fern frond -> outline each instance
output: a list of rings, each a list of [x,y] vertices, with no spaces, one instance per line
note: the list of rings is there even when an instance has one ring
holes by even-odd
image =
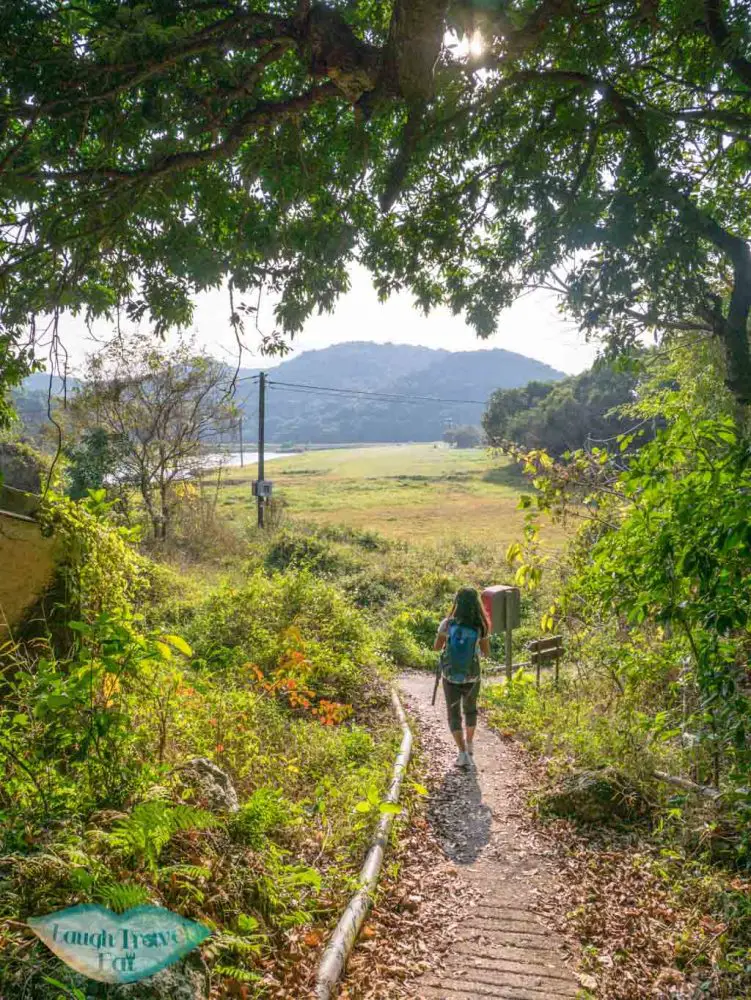
[[[242,955],[246,955],[261,956],[266,939],[264,935],[260,935],[256,938],[244,937],[228,932],[224,932],[219,937],[216,943],[222,952],[230,952]]]
[[[217,816],[207,810],[188,805],[179,804],[170,807],[170,819],[174,833],[181,831],[213,829],[220,825],[221,821]]]
[[[211,869],[202,866],[183,864],[175,864],[159,868],[160,877],[180,876],[195,879],[209,879],[211,876]]]
[[[119,914],[149,901],[148,891],[142,886],[132,883],[111,883],[98,886],[96,894],[97,900]]]
[[[256,973],[233,966],[221,965],[215,965],[214,972],[234,980],[241,983],[250,983],[260,981],[263,977]]]
[[[116,824],[108,839],[113,846],[127,854],[143,860],[151,867],[155,867],[162,850],[176,833],[192,830],[204,830],[214,828],[220,824],[220,820],[209,811],[186,805],[174,805],[162,800],[151,800],[138,804],[129,816]]]

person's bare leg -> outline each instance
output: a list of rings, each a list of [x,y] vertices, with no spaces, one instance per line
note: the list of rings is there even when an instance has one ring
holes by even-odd
[[[470,755],[473,753],[473,743],[475,731],[475,726],[467,727],[466,732],[466,748]]]
[[[460,730],[452,730],[451,732],[454,739],[459,750],[463,752],[467,752],[467,747],[464,736],[463,732],[460,728]]]

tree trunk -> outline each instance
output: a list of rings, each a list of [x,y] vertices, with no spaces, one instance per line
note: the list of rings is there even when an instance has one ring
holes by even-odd
[[[724,228],[708,213],[693,203],[688,196],[669,185],[662,184],[661,188],[668,201],[679,209],[687,228],[708,239],[732,264],[733,277],[727,315],[723,314],[721,303],[718,296],[706,313],[715,333],[721,340],[726,358],[727,374],[726,384],[734,396],[741,412],[751,405],[751,347],[749,343],[749,317],[751,313],[751,250],[745,239]]]
[[[154,507],[147,478],[142,475],[139,486],[140,490],[151,524],[154,537],[157,541],[160,537],[160,518]]]
[[[751,310],[751,254],[745,245],[744,252],[739,252],[734,261],[734,284],[727,316],[722,323],[720,333],[725,351],[728,377],[727,384],[739,404],[743,407],[748,407],[751,402],[751,352],[749,341],[748,321]]]
[[[163,542],[167,539],[168,531],[169,508],[168,491],[168,484],[163,481],[160,484],[160,508],[161,530],[160,537]]]

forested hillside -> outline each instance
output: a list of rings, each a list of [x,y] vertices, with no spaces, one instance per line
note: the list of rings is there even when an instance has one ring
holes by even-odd
[[[450,400],[478,400],[474,403],[437,403],[426,401],[407,401],[305,392],[282,386],[271,386],[267,398],[267,438],[277,443],[303,444],[310,443],[430,441],[440,439],[447,424],[479,424],[485,401],[494,390],[521,386],[533,379],[549,382],[562,378],[564,374],[536,360],[504,350],[453,352],[406,345],[353,342],[307,352],[268,369],[272,381],[399,395],[437,397]],[[48,375],[38,373],[27,378],[13,396],[18,413],[29,432],[35,436],[47,420]],[[245,437],[254,441],[259,392],[252,379],[259,369],[240,369],[235,400],[245,422]],[[55,377],[52,391],[60,397],[63,382]],[[74,395],[80,380],[70,379],[66,390]],[[238,432],[234,428],[222,436],[224,440],[235,440]]]
[[[389,394],[438,397],[449,400],[478,400],[474,403],[443,403],[306,394],[272,386],[268,405],[267,434],[276,442],[317,443],[439,440],[447,424],[479,424],[485,401],[494,389],[518,386],[532,379],[554,381],[563,374],[540,362],[506,350],[451,352],[387,344],[351,343],[305,353],[272,369],[272,381],[284,381],[346,389],[360,388]],[[257,393],[254,386],[240,396],[251,427],[257,408]]]
[[[601,362],[581,374],[567,377],[556,383],[533,381],[522,387],[508,390],[498,389],[492,395],[481,420],[488,444],[501,449],[509,442],[529,449],[544,448],[556,455],[593,445],[609,443],[636,423],[640,424],[640,439],[646,439],[649,431],[644,422],[635,418],[633,407],[639,382],[639,365],[627,364],[615,365]]]

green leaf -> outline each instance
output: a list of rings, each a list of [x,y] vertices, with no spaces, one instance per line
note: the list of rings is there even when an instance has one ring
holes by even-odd
[[[50,985],[62,990],[63,992],[57,1000],[86,1000],[86,996],[83,991],[76,987],[67,985],[52,977],[43,976],[43,981]]]
[[[169,644],[187,657],[191,657],[193,653],[192,649],[188,643],[181,637],[173,634],[169,634],[162,637],[163,641]]]
[[[74,631],[84,634],[90,634],[92,630],[91,626],[85,622],[74,620],[67,623],[69,628]]]
[[[382,814],[389,815],[399,815],[402,811],[402,807],[398,804],[386,802],[381,802],[379,805],[379,810]]]

